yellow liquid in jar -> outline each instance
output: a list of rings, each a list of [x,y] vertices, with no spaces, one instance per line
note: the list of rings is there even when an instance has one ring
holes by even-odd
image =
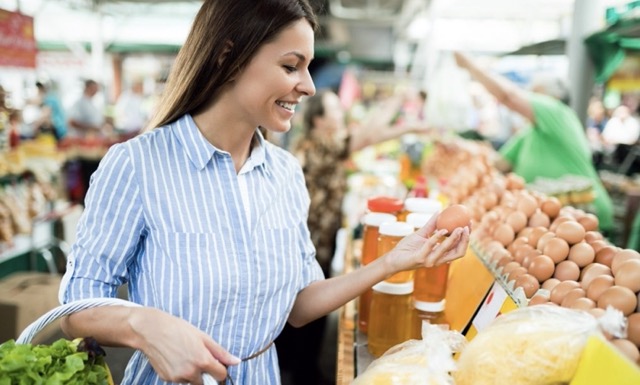
[[[372,289],[370,288],[362,294],[359,298],[358,303],[357,318],[358,316],[358,328],[362,333],[367,334],[368,332],[368,323],[370,311],[370,306],[372,294]]]
[[[380,234],[378,238],[378,242],[377,246],[378,256],[379,257],[392,250],[398,243],[403,237],[393,236],[388,235]],[[411,281],[413,278],[413,270],[399,272],[386,279],[385,281],[391,283],[403,283]]]
[[[439,266],[427,268],[419,268],[415,270],[414,283],[414,299],[423,302],[439,302],[445,298],[447,287],[449,264],[443,264]]]
[[[400,295],[388,294],[373,290],[368,326],[368,350],[374,357],[379,357],[390,348],[396,345],[411,339],[412,335],[413,314],[411,294]]]

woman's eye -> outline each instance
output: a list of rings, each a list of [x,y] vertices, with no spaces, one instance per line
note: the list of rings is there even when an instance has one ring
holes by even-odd
[[[298,69],[294,66],[284,65],[285,70],[289,73],[295,72]]]

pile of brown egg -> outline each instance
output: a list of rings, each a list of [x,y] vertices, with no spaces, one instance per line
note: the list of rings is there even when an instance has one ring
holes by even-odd
[[[522,288],[530,306],[545,303],[587,311],[598,317],[610,306],[621,311],[628,319],[628,338],[611,340],[613,344],[634,361],[640,363],[640,256],[637,251],[621,248],[609,243],[598,230],[598,220],[595,215],[569,206],[562,206],[558,199],[523,189],[505,189],[493,207],[482,206],[486,211],[474,226],[472,234],[472,243],[479,256],[507,282],[513,282],[514,288]],[[495,200],[483,200],[481,191],[477,193],[470,205]]]

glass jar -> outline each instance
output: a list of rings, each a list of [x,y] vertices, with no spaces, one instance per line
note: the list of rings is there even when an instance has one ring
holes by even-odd
[[[416,304],[422,308],[440,308],[444,309],[444,301],[446,294],[448,279],[449,268],[450,264],[446,263],[441,265],[433,267],[423,267],[419,268],[414,271],[414,288],[413,297]],[[431,215],[427,214],[421,214],[413,213],[408,216],[407,221],[417,229],[422,227],[430,219]]]
[[[380,225],[377,249],[378,258],[392,250],[398,243],[401,239],[413,233],[415,228],[406,222],[388,222]],[[395,274],[385,280],[386,282],[393,283],[401,283],[408,282],[413,280],[413,271],[403,271]]]
[[[380,225],[386,222],[390,223],[397,221],[396,216],[385,213],[368,213],[363,217],[362,222],[364,226],[362,247],[361,262],[362,266],[369,264],[378,257],[377,250]],[[369,315],[369,309],[371,298],[371,289],[367,289],[359,298],[358,303],[358,327],[361,332],[367,334],[367,323]]]
[[[414,309],[412,303],[413,282],[408,282],[397,284],[390,283],[383,281],[374,286],[373,289],[369,319],[368,350],[373,356],[378,357],[390,348],[412,338],[412,328],[414,320]]]
[[[435,325],[439,325],[445,329],[449,329],[448,321],[446,320],[444,311],[445,307],[444,300],[440,303],[428,305],[414,301],[413,305],[414,307],[413,315],[412,334],[412,339],[422,339],[422,331],[423,323],[426,322]]]

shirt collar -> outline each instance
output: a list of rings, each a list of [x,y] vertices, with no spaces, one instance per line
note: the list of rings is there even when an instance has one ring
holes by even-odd
[[[198,170],[203,170],[216,152],[228,153],[217,148],[208,141],[201,133],[190,114],[185,114],[171,125],[176,129],[172,130],[174,134],[182,144],[187,155],[190,160]],[[251,168],[265,164],[266,154],[266,147],[264,138],[261,133],[257,128],[248,162],[251,162]]]

